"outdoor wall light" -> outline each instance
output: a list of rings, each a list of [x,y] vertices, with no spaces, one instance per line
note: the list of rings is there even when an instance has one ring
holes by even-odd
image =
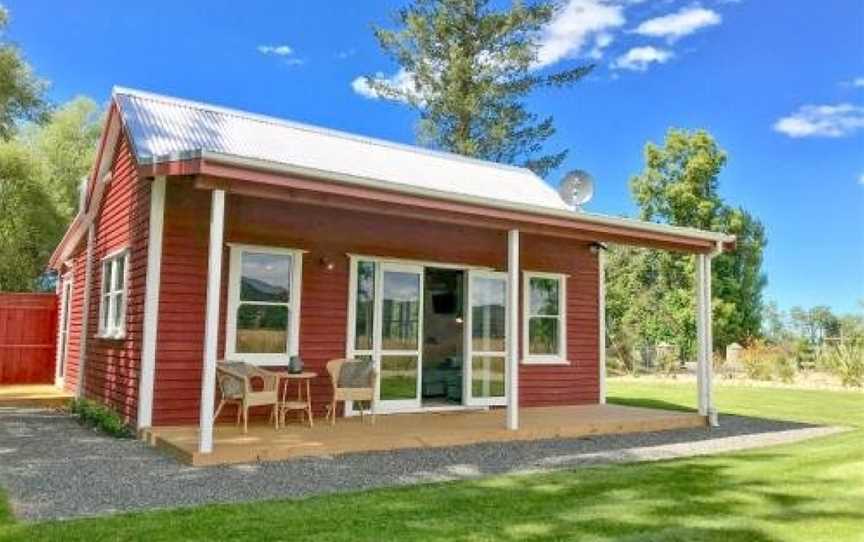
[[[326,271],[332,271],[335,267],[335,263],[331,260],[326,257],[321,257],[319,261],[320,265],[324,267]]]
[[[590,251],[591,253],[596,255],[597,254],[602,250],[607,250],[608,248],[606,244],[604,243],[597,242],[593,242],[590,246]]]

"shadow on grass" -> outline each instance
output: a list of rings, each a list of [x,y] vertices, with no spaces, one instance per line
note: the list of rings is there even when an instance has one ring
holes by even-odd
[[[795,461],[794,453],[754,453],[693,460],[605,467],[541,474],[496,477],[468,482],[453,482],[288,501],[271,501],[230,506],[223,505],[86,520],[7,527],[7,540],[94,540],[98,539],[185,540],[227,539],[263,541],[268,540],[424,540],[452,542],[462,540],[577,540],[590,538],[667,541],[676,540],[711,540],[765,542],[812,539],[812,531],[822,525],[841,535],[846,524],[854,526],[864,521],[864,511],[849,505],[837,506],[831,495],[842,487],[837,481],[790,468]],[[806,528],[800,537],[776,532],[793,523]]]

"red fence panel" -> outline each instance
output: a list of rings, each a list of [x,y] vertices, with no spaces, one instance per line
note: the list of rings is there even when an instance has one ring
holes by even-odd
[[[0,384],[20,384],[53,383],[56,357],[55,347],[57,338],[57,297],[52,293],[0,293]]]

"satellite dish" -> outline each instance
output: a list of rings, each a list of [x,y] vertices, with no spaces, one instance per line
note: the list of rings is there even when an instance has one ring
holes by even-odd
[[[594,189],[594,182],[592,176],[585,171],[576,169],[566,174],[559,187],[559,195],[565,203],[575,211],[580,211],[582,205],[586,203],[592,198]]]

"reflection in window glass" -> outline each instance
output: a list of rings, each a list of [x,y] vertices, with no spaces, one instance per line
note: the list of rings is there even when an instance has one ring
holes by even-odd
[[[418,357],[411,355],[394,355],[392,356],[382,356],[381,361],[380,386],[380,399],[385,400],[409,400],[417,398],[417,373]]]
[[[288,319],[288,307],[283,305],[267,305],[241,304],[237,311],[236,330],[236,353],[287,353]]]
[[[250,250],[243,250],[240,254],[239,295],[239,303],[235,311],[235,333],[234,352],[246,354],[287,354],[292,350],[289,341],[290,323],[293,317],[292,310],[293,255],[280,252],[270,252]]]
[[[561,297],[562,279],[555,277],[530,277],[528,283],[528,313],[527,317],[528,335],[528,355],[549,356],[556,356],[562,354],[562,340],[561,333],[563,308],[560,303]]]
[[[385,271],[383,277],[382,294],[383,298],[382,319],[382,349],[387,350],[414,350],[418,348],[419,328],[420,284],[420,275],[415,273]]]
[[[559,285],[558,279],[550,278],[542,278],[532,277],[530,280],[530,311],[531,315],[545,315],[558,316]]]
[[[357,267],[356,315],[355,322],[355,349],[360,350],[371,350],[373,346],[373,337],[375,264],[368,261],[358,261]]]
[[[553,355],[558,354],[559,350],[558,345],[558,318],[532,317],[529,322],[529,353],[540,355]]]
[[[505,397],[505,358],[501,356],[474,356],[472,360],[472,371],[471,375],[472,397],[477,398]]]
[[[252,301],[278,303],[286,303],[290,301],[292,256],[285,254],[280,254],[249,252],[244,251],[242,255],[242,261],[240,301]]]
[[[499,279],[479,277],[473,279],[471,284],[472,328],[472,350],[480,352],[503,352],[505,348],[505,319],[506,281]]]

